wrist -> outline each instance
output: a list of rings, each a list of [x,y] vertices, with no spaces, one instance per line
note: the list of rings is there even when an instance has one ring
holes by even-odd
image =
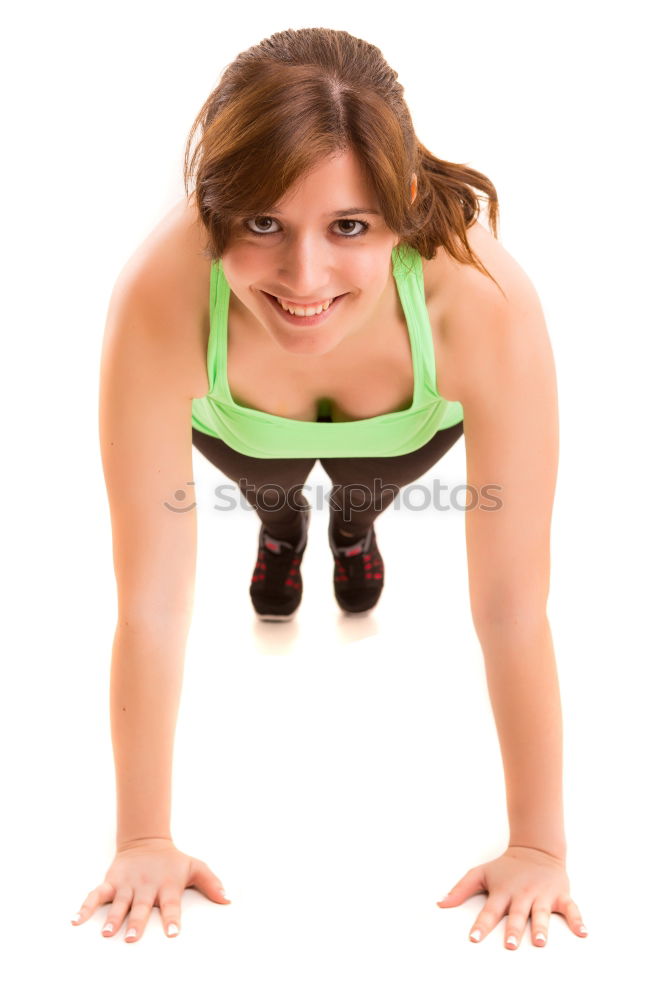
[[[561,811],[551,806],[543,806],[539,809],[533,808],[512,811],[509,816],[509,845],[531,847],[545,852],[559,858],[565,858],[567,850],[566,837]]]
[[[538,851],[546,854],[564,863],[566,860],[567,849],[566,844],[560,841],[548,841],[511,837],[507,848],[520,848]]]
[[[119,837],[116,840],[116,851],[124,850],[136,846],[157,846],[174,843],[171,836],[167,835],[157,836]]]

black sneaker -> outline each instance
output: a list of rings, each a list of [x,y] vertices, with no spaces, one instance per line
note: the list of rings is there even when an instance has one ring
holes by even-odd
[[[333,583],[336,600],[341,609],[348,613],[360,613],[368,611],[376,605],[384,585],[384,564],[377,546],[374,525],[369,528],[367,533],[360,539],[343,546],[334,543],[332,523],[329,519],[329,545],[332,551],[335,563]]]
[[[263,524],[260,532],[257,559],[249,591],[252,603],[260,619],[266,621],[290,621],[302,600],[302,579],[300,571],[300,565],[306,546],[311,509],[308,505],[302,512],[303,525],[300,539],[296,544],[275,538],[269,534]]]

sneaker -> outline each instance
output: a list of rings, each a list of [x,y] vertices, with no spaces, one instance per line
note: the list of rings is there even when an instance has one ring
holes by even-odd
[[[348,613],[361,613],[369,611],[378,602],[384,583],[384,564],[377,546],[374,524],[369,528],[367,533],[360,539],[343,546],[334,544],[332,523],[329,519],[329,545],[333,553],[335,563],[333,583],[336,600],[341,609]]]
[[[269,534],[264,525],[260,530],[258,554],[249,591],[252,604],[260,619],[264,621],[289,621],[294,615],[301,601],[302,595],[302,581],[300,566],[307,542],[307,534],[310,521],[311,508],[309,506],[302,511],[303,525],[300,539],[296,544],[275,538]]]

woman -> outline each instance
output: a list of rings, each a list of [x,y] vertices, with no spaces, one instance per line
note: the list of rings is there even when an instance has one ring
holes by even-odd
[[[259,551],[249,594],[261,618],[289,618],[302,598],[301,564],[310,512],[301,488],[318,457],[333,482],[329,531],[336,599],[347,613],[366,613],[379,600],[384,574],[373,523],[402,487],[430,468],[464,432],[469,493],[466,526],[471,608],[483,652],[505,768],[511,841],[502,856],[470,870],[439,905],[453,907],[479,891],[489,895],[469,935],[478,941],[508,913],[505,946],[516,947],[530,917],[533,944],[545,944],[550,912],[562,912],[574,934],[586,934],[567,882],[561,784],[561,722],[557,674],[546,608],[549,583],[549,533],[558,455],[557,400],[553,359],[539,299],[527,276],[496,240],[497,194],[489,179],[469,168],[437,159],[417,140],[397,77],[375,47],[342,31],[308,29],[277,33],[237,57],[205,103],[190,132],[184,180],[195,179],[194,199],[186,198],[140,247],[115,283],[101,358],[100,439],[112,520],[119,606],[111,680],[112,729],[118,786],[117,854],[102,883],[88,895],[74,923],[86,921],[100,904],[112,903],[103,934],[114,935],[128,916],[126,940],[139,940],[152,906],[159,905],[166,934],[179,933],[181,891],[191,884],[217,902],[227,902],[221,882],[204,863],[177,850],[170,834],[170,782],[173,738],[192,603],[196,539],[195,504],[183,504],[184,485],[192,485],[192,443],[241,488],[261,518]],[[491,235],[477,222],[479,202],[472,185],[488,195]],[[190,148],[199,126],[203,130],[192,158]]]

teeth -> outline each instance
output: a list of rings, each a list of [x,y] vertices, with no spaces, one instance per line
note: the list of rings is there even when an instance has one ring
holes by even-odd
[[[283,301],[276,297],[276,299],[283,309],[296,316],[311,316],[316,315],[328,309],[333,300],[333,299],[326,300],[321,304],[315,307],[309,307],[305,308],[288,306]]]

